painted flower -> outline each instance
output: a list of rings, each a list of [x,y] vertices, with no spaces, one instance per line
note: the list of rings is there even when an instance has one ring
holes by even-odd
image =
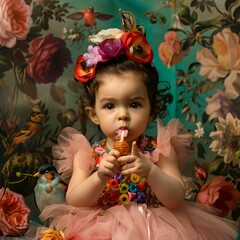
[[[163,63],[163,64],[167,65],[168,68],[170,68],[174,65],[181,61],[185,54],[186,55],[189,51],[191,49],[182,50],[181,43],[178,38],[178,36],[176,32],[174,31],[169,31],[164,35],[165,42],[163,42],[159,45],[158,52],[159,56]]]
[[[120,39],[124,32],[122,30],[115,28],[110,28],[108,29],[99,31],[96,35],[90,35],[89,37],[89,41],[94,42],[92,43],[98,44],[102,43],[104,40],[113,38],[116,39]]]
[[[205,110],[207,115],[209,115],[209,119],[212,120],[212,119],[221,117],[224,118],[228,112],[231,112],[234,117],[240,117],[240,104],[235,101],[232,99],[230,99],[226,96],[224,91],[220,89],[217,89],[217,92],[210,97],[206,97],[207,105]]]
[[[28,6],[24,0],[0,0],[0,17],[1,15],[0,22],[0,45],[3,46],[10,48],[14,47],[18,39],[19,40],[24,40],[26,37],[32,25],[32,21],[31,17],[32,11],[30,7],[31,6]]]
[[[0,235],[7,236],[21,236],[24,234],[28,227],[28,219],[30,212],[30,210],[25,203],[22,195],[13,192],[7,188],[5,194],[4,192],[4,188],[0,189],[0,196],[4,195],[3,196],[3,197],[0,201]]]
[[[211,81],[216,82],[219,78],[224,78],[225,93],[228,98],[235,99],[239,97],[240,91],[239,93],[240,85],[239,77],[240,71],[240,51],[239,36],[231,31],[229,28],[224,29],[213,37],[213,43],[212,47],[214,55],[209,49],[205,48],[197,52],[197,59],[201,64],[202,66],[199,73],[202,76],[209,78]]]
[[[103,42],[98,45],[99,47],[99,53],[101,54],[103,62],[108,61],[113,58],[117,57],[121,54],[123,53],[123,45],[121,41],[121,40],[116,39],[112,38],[111,39],[107,39],[103,41]]]
[[[63,74],[64,70],[68,65],[71,61],[70,56],[70,52],[65,43],[62,39],[55,37],[54,38],[52,34],[48,34],[48,35],[42,38],[37,38],[32,40],[30,44],[30,50],[32,54],[28,61],[27,72],[31,78],[35,80],[38,83],[55,83],[59,77]]]
[[[83,57],[83,55],[79,55],[77,59],[74,71],[74,76],[75,80],[76,80],[83,83],[88,81],[88,80],[93,78],[95,74],[95,70],[96,66],[94,65],[91,67],[87,67],[86,65],[86,61]]]
[[[42,230],[40,233],[39,240],[64,240],[66,239],[64,234],[62,230],[58,231],[58,230],[54,228],[55,229],[50,229]]]
[[[198,138],[203,137],[204,133],[204,129],[201,124],[201,122],[198,122],[196,123],[197,129],[195,129],[195,133],[194,136]]]
[[[213,139],[212,143],[210,144],[210,148],[214,151],[218,152],[218,156],[219,155],[224,157],[224,162],[227,164],[232,163],[235,167],[237,164],[240,168],[240,156],[236,153],[239,151],[240,147],[240,119],[236,118],[233,117],[231,113],[228,113],[225,119],[220,117],[218,120],[220,121],[215,124],[216,130],[216,131],[210,133],[210,137],[214,138]]]
[[[102,61],[102,57],[99,53],[99,48],[98,46],[92,47],[94,46],[90,45],[88,47],[88,53],[83,54],[83,57],[86,61],[86,66],[88,67],[92,67],[92,66],[97,64],[100,61]]]
[[[240,192],[236,189],[235,188],[233,183],[228,181],[225,181],[223,177],[219,176],[218,176],[214,178],[212,182],[203,184],[198,194],[197,195],[196,202],[202,204],[211,206],[221,210],[222,212],[221,216],[227,216],[231,209],[232,210],[233,210],[239,206],[240,202]]]
[[[194,176],[198,179],[202,181],[206,180],[208,176],[207,171],[201,166],[196,162],[194,168]]]
[[[121,38],[121,40],[124,46],[124,51],[126,55],[128,58],[140,63],[147,63],[147,62],[151,63],[153,58],[153,53],[150,45],[147,41],[145,37],[139,32],[126,32]]]

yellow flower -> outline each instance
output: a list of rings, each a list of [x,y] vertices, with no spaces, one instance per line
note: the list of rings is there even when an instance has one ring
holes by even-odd
[[[39,240],[65,240],[65,236],[63,232],[64,231],[59,230],[61,231],[59,231],[54,228],[55,229],[48,229],[40,232],[40,235]]]

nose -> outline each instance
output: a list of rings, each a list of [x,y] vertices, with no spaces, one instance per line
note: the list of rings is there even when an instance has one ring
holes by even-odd
[[[119,112],[118,116],[118,120],[122,120],[125,121],[129,120],[129,114],[125,109],[121,109]]]

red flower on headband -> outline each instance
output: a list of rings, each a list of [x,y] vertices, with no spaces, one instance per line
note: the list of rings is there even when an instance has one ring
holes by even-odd
[[[147,41],[145,37],[139,32],[127,32],[121,37],[121,41],[123,42],[125,54],[127,55],[127,57],[137,62],[142,63],[147,63],[147,62],[151,63],[153,58],[153,53],[150,45]]]
[[[83,55],[81,55],[77,57],[74,73],[74,78],[78,81],[84,83],[88,81],[90,79],[94,77],[95,73],[96,64],[91,67],[87,67],[86,65],[86,61],[83,57]]]

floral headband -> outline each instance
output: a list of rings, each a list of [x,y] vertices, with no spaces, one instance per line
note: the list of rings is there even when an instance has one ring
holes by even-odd
[[[134,15],[130,12],[122,11],[122,24],[123,30],[115,28],[111,28],[106,30],[101,30],[95,35],[88,36],[90,41],[96,44],[96,46],[90,45],[88,47],[88,52],[77,57],[74,73],[75,80],[84,83],[94,78],[97,64],[99,62],[106,62],[123,54],[124,54],[130,59],[135,61],[139,63],[151,63],[153,59],[153,52],[150,45],[147,41],[144,35],[140,29],[136,26],[135,21]]]

